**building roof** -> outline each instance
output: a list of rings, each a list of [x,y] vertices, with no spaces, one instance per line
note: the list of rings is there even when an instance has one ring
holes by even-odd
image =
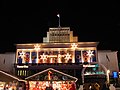
[[[39,45],[41,49],[42,48],[71,48],[71,44],[74,44],[74,43],[27,43],[25,44],[16,44],[16,48],[19,49],[27,48],[26,49],[33,48],[36,46],[34,45]],[[80,48],[85,47],[97,47],[97,46],[99,42],[79,42],[75,43],[76,45],[77,43],[77,47],[82,47]]]
[[[8,73],[4,71],[0,70],[0,81],[6,82],[17,81],[25,81],[15,76]]]
[[[53,74],[55,74],[54,76],[57,76],[59,80],[61,80],[64,81],[65,79],[62,79],[61,77],[59,78],[59,76],[63,76],[63,77],[65,76],[66,77],[66,80],[71,80],[76,82],[78,79],[77,78],[64,73],[59,71],[52,68],[49,68],[40,72],[39,72],[31,76],[29,76],[29,77],[25,78],[26,80],[34,80],[32,79],[33,77],[35,80],[38,75],[46,75],[47,76],[47,74],[49,71],[52,72]],[[56,73],[57,73],[57,74]],[[44,78],[44,77],[43,77]],[[61,79],[60,79],[61,78]],[[47,81],[47,80],[46,80]],[[57,80],[56,80],[57,81]]]

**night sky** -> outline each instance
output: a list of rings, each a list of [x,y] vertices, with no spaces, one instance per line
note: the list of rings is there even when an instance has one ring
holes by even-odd
[[[98,49],[99,50],[103,49],[104,50],[111,50],[120,51],[120,16],[119,12],[120,10],[120,6],[119,2],[113,1],[112,2],[108,1],[91,1],[91,0],[88,2],[84,0],[78,1],[74,0],[3,0],[2,2],[1,9],[0,14],[1,12],[0,21],[0,31],[1,29],[0,36],[0,52],[14,52],[16,47],[15,48],[15,44],[22,43],[42,43],[43,41],[43,37],[46,37],[47,32],[49,29],[49,27],[58,27],[58,19],[57,15],[59,12],[61,19],[60,17],[61,23],[61,27],[69,27],[72,29],[70,30],[74,32],[74,35],[79,37],[79,42],[99,42]]]

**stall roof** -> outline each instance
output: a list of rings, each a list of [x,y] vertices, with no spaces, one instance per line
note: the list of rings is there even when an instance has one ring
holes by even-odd
[[[55,78],[55,76],[58,77],[58,80],[64,80],[62,81],[67,80],[74,80],[76,82],[78,79],[77,78],[72,76],[59,71],[52,68],[47,68],[49,69],[44,70],[33,75],[26,78],[24,79],[28,80],[32,80],[31,81],[35,80],[40,80],[41,82],[41,77],[42,77],[46,78],[44,77],[49,76],[47,75],[50,70]],[[42,80],[44,81],[46,79]],[[40,79],[38,79],[38,78],[39,78]]]
[[[25,83],[25,80],[23,80],[15,76],[8,73],[4,71],[0,70],[0,81],[6,82],[17,81],[24,81]]]

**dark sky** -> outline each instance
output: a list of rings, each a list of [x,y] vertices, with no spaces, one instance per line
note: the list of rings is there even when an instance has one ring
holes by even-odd
[[[109,1],[92,1],[90,0],[89,2],[85,0],[78,1],[74,0],[3,0],[2,3],[0,13],[1,13],[0,20],[0,31],[1,29],[0,36],[0,43],[1,41],[0,48],[0,52],[16,51],[15,50],[15,44],[22,43],[42,43],[43,37],[45,37],[49,27],[57,27],[58,25],[58,20],[57,13],[59,13],[61,18],[61,26],[64,27],[70,27],[74,34],[75,35],[79,36],[79,42],[90,41],[92,41],[99,42],[98,49],[101,49],[108,50],[106,49],[120,51],[120,13],[119,15],[120,6],[119,2],[115,1],[115,0],[111,2]]]

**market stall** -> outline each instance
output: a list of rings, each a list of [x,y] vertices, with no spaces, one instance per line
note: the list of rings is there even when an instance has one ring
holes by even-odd
[[[35,89],[40,90],[47,90],[45,89],[51,87],[55,90],[76,90],[76,84],[77,78],[74,77],[59,71],[52,68],[49,68],[43,71],[28,77],[26,79],[29,85],[28,86],[28,90],[37,90]]]
[[[25,82],[25,80],[20,79],[8,73],[1,70],[0,71],[0,90],[6,89],[10,89],[13,90],[11,89],[17,90],[17,87],[18,89],[20,82],[21,84]],[[23,87],[24,87],[24,86],[23,85]]]

